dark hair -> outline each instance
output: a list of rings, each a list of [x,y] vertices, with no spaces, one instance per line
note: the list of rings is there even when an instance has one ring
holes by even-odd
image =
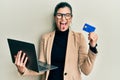
[[[72,8],[70,4],[66,2],[61,2],[57,4],[54,11],[54,16],[56,16],[58,9],[62,8],[67,7],[70,9],[71,13],[72,16]]]
[[[66,2],[61,2],[57,4],[54,10],[54,16],[56,16],[57,12],[60,8],[68,7],[70,10],[72,16],[73,16],[72,12],[72,8],[70,4]],[[54,30],[58,29],[57,28],[56,24],[53,20],[53,27],[54,25],[53,30]]]

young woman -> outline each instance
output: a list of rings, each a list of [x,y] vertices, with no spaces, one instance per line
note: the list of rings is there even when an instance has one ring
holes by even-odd
[[[70,26],[73,16],[72,9],[71,5],[66,2],[62,2],[58,4],[57,4],[54,11],[55,29],[55,30],[51,32],[46,34],[41,37],[40,52],[39,60],[47,63],[50,64],[58,66],[58,68],[53,70],[38,73],[30,70],[25,66],[26,63],[28,58],[26,57],[25,56],[25,52],[23,56],[21,56],[22,51],[19,51],[16,57],[15,64],[17,67],[19,72],[24,75],[41,75],[42,80],[82,80],[81,77],[81,73],[83,73],[86,75],[87,75],[91,72],[96,56],[97,51],[96,47],[98,38],[97,34],[94,32],[89,33],[88,37],[89,43],[89,48],[87,51],[87,44],[85,39],[82,33],[78,32],[73,32],[75,31],[70,30]],[[26,59],[25,60],[25,61],[22,60]],[[23,58],[20,58],[21,57]]]

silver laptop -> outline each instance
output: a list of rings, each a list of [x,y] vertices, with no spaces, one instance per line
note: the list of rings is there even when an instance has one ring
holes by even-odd
[[[32,70],[38,72],[44,71],[51,70],[58,68],[57,66],[51,65],[37,60],[36,52],[35,47],[36,46],[32,43],[22,41],[13,39],[7,39],[10,51],[13,64],[15,61],[15,60],[14,56],[18,54],[16,53],[20,50],[21,50],[26,53],[27,58],[28,56],[28,62],[27,60],[26,66],[27,68]]]

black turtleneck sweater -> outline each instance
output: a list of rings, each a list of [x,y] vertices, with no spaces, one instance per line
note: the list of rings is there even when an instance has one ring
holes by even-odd
[[[63,32],[56,30],[53,44],[51,56],[51,64],[56,66],[59,68],[52,70],[51,70],[49,75],[48,80],[63,80],[63,77],[64,65],[66,53],[66,49],[67,45],[68,35],[69,29]]]
[[[50,70],[50,74],[49,75],[48,80],[63,80],[63,75],[64,67],[66,52],[67,43],[68,37],[69,29],[67,30],[63,32],[62,32],[58,30],[56,30],[53,44],[51,55],[51,64],[56,66],[59,68],[52,70]],[[96,55],[97,51],[96,47],[97,45],[94,47],[92,47],[89,45],[90,50],[93,51]]]

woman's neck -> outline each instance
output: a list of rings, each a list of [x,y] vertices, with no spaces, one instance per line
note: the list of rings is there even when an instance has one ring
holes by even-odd
[[[64,36],[68,35],[69,29],[68,29],[65,31],[61,31],[57,29],[56,32],[57,35],[61,35],[62,36],[63,35]]]

